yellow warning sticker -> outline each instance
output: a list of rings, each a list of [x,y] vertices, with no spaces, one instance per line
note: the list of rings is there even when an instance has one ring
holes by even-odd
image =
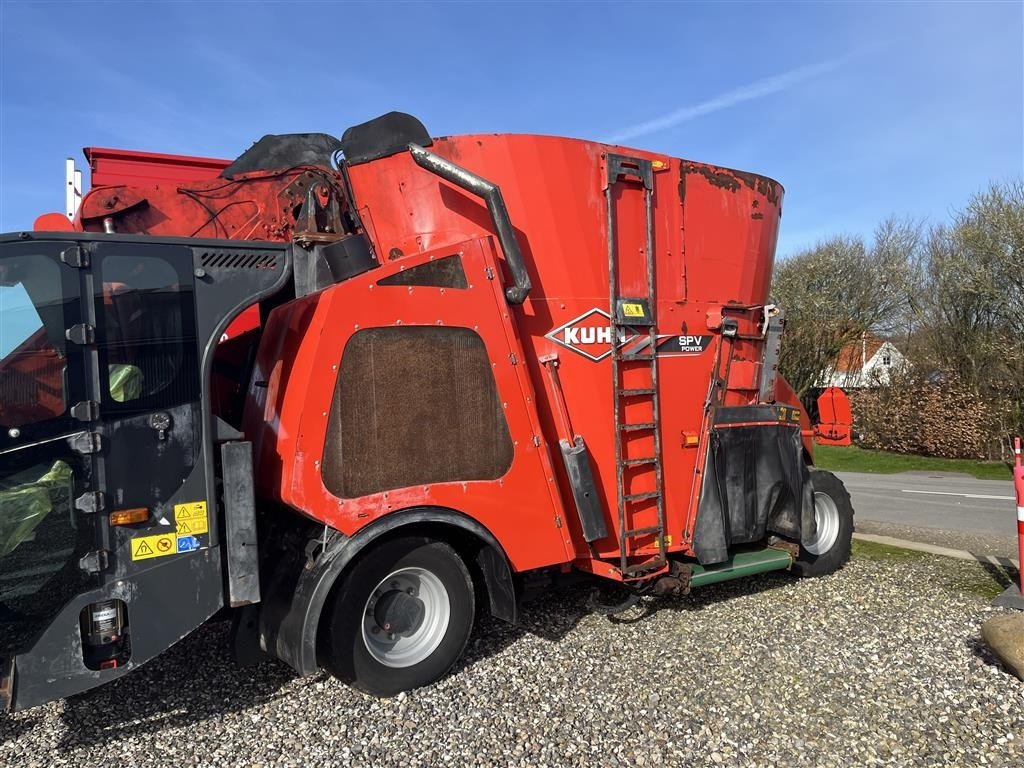
[[[644,317],[644,308],[642,304],[636,303],[631,303],[623,302],[621,306],[622,310],[624,316],[642,318]]]
[[[131,545],[131,555],[133,561],[142,560],[175,554],[177,550],[176,534],[172,533],[160,534],[133,538]]]
[[[176,504],[174,508],[176,528],[177,535],[182,536],[205,534],[209,531],[208,523],[207,504],[205,500],[180,504]]]

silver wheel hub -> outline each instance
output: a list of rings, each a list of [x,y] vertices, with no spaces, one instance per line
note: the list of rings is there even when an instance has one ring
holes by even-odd
[[[825,493],[814,492],[814,507],[817,532],[814,540],[804,546],[805,550],[814,556],[819,556],[829,551],[835,544],[839,537],[840,523],[840,517],[837,505],[833,499]]]
[[[424,568],[410,567],[396,570],[380,581],[372,591],[365,605],[362,618],[362,636],[365,646],[372,657],[381,664],[394,668],[409,667],[421,662],[434,652],[446,634],[450,622],[451,608],[448,593],[439,577]]]

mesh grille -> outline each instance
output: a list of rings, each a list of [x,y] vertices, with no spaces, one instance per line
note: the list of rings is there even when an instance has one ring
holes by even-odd
[[[511,467],[514,449],[483,341],[472,329],[407,326],[367,329],[354,334],[344,349],[329,420],[322,468],[324,484],[336,497],[351,498],[392,489],[430,483],[498,479]]]

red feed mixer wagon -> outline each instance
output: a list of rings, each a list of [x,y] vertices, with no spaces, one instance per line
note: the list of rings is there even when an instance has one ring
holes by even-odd
[[[623,602],[599,608],[616,613],[645,595],[680,595],[697,586],[775,569],[810,577],[833,572],[849,557],[853,510],[841,482],[812,466],[809,425],[792,390],[777,372],[784,316],[768,299],[783,190],[763,176],[595,142],[532,135],[477,135],[433,138],[411,115],[392,113],[348,129],[340,140],[321,134],[266,136],[232,162],[110,150],[88,150],[93,182],[73,221],[48,213],[36,230],[0,236],[0,311],[4,312],[0,368],[0,704],[18,710],[101,685],[148,661],[215,615],[232,614],[238,653],[274,656],[306,675],[323,668],[370,693],[387,695],[430,683],[448,672],[465,646],[478,610],[515,623],[524,586],[548,586],[573,571],[619,584]]]

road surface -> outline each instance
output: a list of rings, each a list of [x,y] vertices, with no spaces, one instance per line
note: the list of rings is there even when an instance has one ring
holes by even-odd
[[[851,494],[857,530],[992,554],[1017,556],[1016,509],[1013,483],[1008,481],[981,480],[955,473],[917,472],[882,474],[838,472],[837,476],[842,480]]]

